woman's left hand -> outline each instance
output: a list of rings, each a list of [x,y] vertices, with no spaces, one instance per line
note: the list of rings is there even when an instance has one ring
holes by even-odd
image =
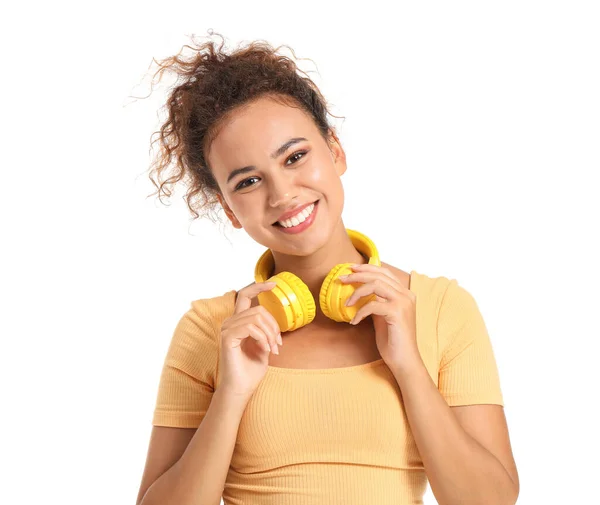
[[[360,297],[376,294],[376,300],[368,302],[358,310],[352,324],[357,324],[368,315],[372,316],[376,337],[376,342],[380,355],[391,370],[402,372],[423,364],[417,345],[416,334],[416,295],[408,289],[404,287],[400,281],[391,271],[384,267],[367,264],[358,264],[351,267],[354,273],[340,277],[340,281],[346,284],[362,283],[349,298],[347,305],[353,305]]]

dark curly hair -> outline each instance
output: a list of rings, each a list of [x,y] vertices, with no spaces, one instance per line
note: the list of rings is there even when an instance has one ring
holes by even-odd
[[[183,179],[187,187],[186,202],[195,219],[201,216],[210,218],[215,223],[209,211],[219,211],[220,205],[216,197],[221,192],[209,166],[205,155],[221,127],[225,124],[233,109],[237,110],[260,97],[268,96],[286,105],[301,108],[312,117],[330,149],[331,135],[337,139],[335,128],[328,123],[327,114],[333,115],[328,110],[326,101],[313,81],[289,58],[277,53],[281,47],[287,47],[297,59],[293,50],[285,44],[274,49],[267,41],[257,40],[228,53],[223,51],[224,38],[217,34],[223,41],[217,48],[212,40],[199,45],[191,36],[193,46],[185,45],[181,48],[190,48],[195,52],[189,59],[182,59],[179,54],[156,62],[160,67],[153,77],[159,76],[159,82],[165,71],[176,72],[177,80],[168,97],[166,105],[168,118],[152,136],[157,135],[161,150],[151,165],[149,176],[157,191],[147,196],[157,195],[162,204],[162,195],[171,196],[170,188]],[[165,174],[172,165],[174,171],[170,174]]]

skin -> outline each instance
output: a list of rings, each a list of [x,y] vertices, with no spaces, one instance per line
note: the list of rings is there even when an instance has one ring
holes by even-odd
[[[347,170],[345,153],[336,135],[331,132],[327,142],[322,137],[313,119],[302,109],[286,105],[267,97],[263,97],[233,113],[222,127],[208,149],[206,158],[221,191],[218,199],[234,228],[243,229],[258,243],[272,250],[275,264],[273,275],[282,271],[289,271],[303,280],[316,300],[322,283],[330,270],[339,263],[366,263],[365,258],[356,250],[347,234],[341,215],[344,203],[344,193],[341,177]],[[315,221],[308,229],[299,234],[284,234],[272,225],[282,213],[301,204],[309,203],[319,199],[319,206]],[[275,160],[269,156],[286,141],[295,137],[304,137],[308,139],[292,146]],[[255,165],[257,170],[238,175],[228,183],[227,178],[232,169]],[[330,324],[330,320],[323,315],[317,303],[317,314],[312,324]],[[243,189],[234,189],[244,180]],[[296,154],[300,150],[306,154]]]
[[[332,133],[329,144],[322,138],[311,117],[298,108],[289,107],[265,97],[232,113],[208,149],[206,158],[220,187],[219,201],[235,229],[243,228],[255,241],[272,250],[275,262],[275,273],[288,270],[300,277],[308,286],[315,300],[325,275],[338,263],[365,263],[365,259],[356,250],[347,235],[341,216],[344,200],[341,176],[346,172],[346,157],[339,140]],[[515,504],[519,491],[519,479],[511,449],[503,407],[496,405],[467,405],[448,408],[428,374],[424,371],[399,382],[406,405],[406,412],[438,503],[455,503],[456,490],[473,489],[460,503],[483,503],[478,498],[511,494],[503,503]],[[137,504],[141,502],[148,488],[179,461],[191,440],[201,430],[154,426]],[[270,226],[282,213],[300,203],[307,203],[320,199],[317,219],[309,229],[299,235],[287,235]],[[317,304],[317,315],[309,327],[330,329],[336,323],[344,334],[354,335],[358,328],[333,322],[325,317]],[[295,145],[275,160],[269,154],[291,137],[304,137],[309,140]],[[231,170],[254,164],[257,170],[238,176],[229,185],[226,181]],[[171,471],[170,480],[162,479],[162,493],[167,494],[170,485],[182,486],[180,475]],[[223,424],[218,410],[203,432],[212,433]],[[408,274],[382,262],[382,266],[391,269],[408,289]],[[200,438],[188,460],[203,465],[197,449]],[[311,151],[295,163],[289,157],[298,150]],[[254,176],[247,189],[233,191],[240,182]],[[373,342],[373,338],[354,339],[350,342]],[[324,332],[314,342],[323,345]],[[331,363],[319,364],[318,368],[331,368]],[[187,482],[187,486],[197,483],[197,478]],[[187,474],[198,475],[193,467]],[[225,409],[220,401],[217,408]],[[369,324],[365,318],[360,325]],[[190,487],[186,494],[193,495]]]

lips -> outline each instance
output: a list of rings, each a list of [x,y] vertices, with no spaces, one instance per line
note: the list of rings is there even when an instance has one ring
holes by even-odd
[[[287,212],[281,215],[277,220],[277,221],[272,224],[274,226],[282,226],[277,222],[279,221],[288,219],[296,215],[306,208],[313,204],[315,204],[318,200],[316,201],[310,202],[298,207],[298,208],[292,211]]]
[[[277,233],[283,233],[287,235],[296,235],[304,233],[311,227],[317,218],[319,204],[320,200],[318,200],[311,206],[312,210],[306,219],[293,226],[286,227],[280,224],[275,226],[279,229]]]

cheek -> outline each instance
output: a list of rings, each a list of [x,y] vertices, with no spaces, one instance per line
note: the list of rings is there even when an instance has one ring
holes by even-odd
[[[328,203],[328,205],[333,212],[338,214],[342,212],[344,205],[344,190],[341,179],[333,169],[333,173],[328,177],[327,181],[323,183],[326,188],[326,192]]]
[[[244,228],[250,223],[250,227],[255,220],[256,219],[251,217],[255,211],[252,210],[252,206],[248,200],[249,199],[240,199],[240,201],[234,203],[231,209],[237,219]]]
[[[315,170],[313,174],[312,173],[313,180],[323,192],[330,194],[332,198],[342,190],[342,186],[341,179],[337,173],[334,166],[330,164],[327,164]]]
[[[302,172],[300,177],[307,182],[309,182],[319,186],[323,191],[332,189],[339,184],[339,177],[336,173],[335,168],[332,164],[330,159],[325,157],[318,160],[314,160],[306,170]]]

